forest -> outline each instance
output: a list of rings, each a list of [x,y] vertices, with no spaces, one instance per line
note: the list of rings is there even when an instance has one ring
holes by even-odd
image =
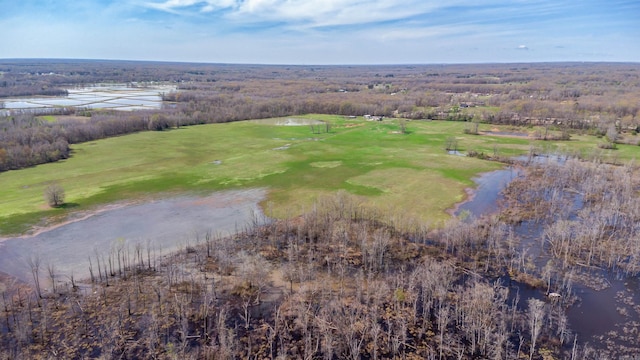
[[[497,359],[634,359],[640,350],[640,294],[631,292],[640,272],[640,170],[632,158],[640,142],[640,63],[567,63],[362,66],[285,66],[61,60],[0,60],[0,95],[6,99],[24,96],[64,96],[68,88],[103,83],[125,83],[137,88],[157,83],[176,84],[176,91],[163,94],[163,106],[160,110],[124,111],[63,107],[46,112],[12,111],[0,119],[0,171],[11,172],[76,156],[72,145],[144,131],[166,131],[189,126],[312,114],[338,115],[342,118],[394,119],[381,130],[386,135],[410,135],[418,129],[414,122],[464,122],[464,133],[445,136],[441,156],[457,156],[459,136],[479,136],[479,127],[529,134],[533,144],[518,160],[499,151],[498,145],[523,146],[503,133],[492,154],[468,151],[467,156],[500,164],[519,174],[505,187],[496,211],[482,216],[456,214],[437,226],[407,212],[373,207],[362,194],[341,190],[319,196],[304,213],[271,218],[259,214],[234,235],[192,234],[188,243],[172,254],[163,254],[149,245],[121,245],[89,257],[88,279],[61,276],[55,266],[37,255],[27,259],[32,281],[25,282],[0,273],[0,359]],[[612,331],[598,337],[581,336],[571,312],[587,305],[583,289],[603,290],[618,280],[625,284],[609,304],[619,320]],[[314,137],[334,131],[363,124],[326,121],[310,127]],[[581,135],[598,139],[588,157],[570,144]],[[624,146],[623,158],[598,156],[599,151],[614,152]],[[565,151],[547,152],[546,144],[562,143]]]
[[[0,119],[0,172],[68,158],[70,144],[147,130],[161,131],[172,127],[307,114],[333,114],[349,116],[369,115],[420,120],[430,119],[517,125],[562,129],[573,129],[601,135],[637,132],[640,119],[640,67],[636,64],[578,63],[382,66],[284,66],[88,61],[49,61],[0,60],[0,109],[3,97],[31,95],[65,95],[65,88],[101,83],[123,83],[138,87],[151,83],[169,83],[177,85],[177,91],[163,94],[165,105],[160,111],[125,112],[67,107],[52,108],[51,115],[61,115],[56,122],[46,121],[29,111],[13,111]]]

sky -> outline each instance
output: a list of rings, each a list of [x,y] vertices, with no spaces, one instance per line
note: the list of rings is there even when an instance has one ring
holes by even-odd
[[[0,58],[61,58],[269,64],[415,64],[573,61],[640,62],[640,0],[310,0],[0,0]]]

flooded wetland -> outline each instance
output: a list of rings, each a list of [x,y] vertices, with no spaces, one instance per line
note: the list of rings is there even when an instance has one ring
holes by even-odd
[[[0,271],[27,283],[33,283],[32,262],[37,259],[46,267],[54,265],[57,280],[63,285],[70,278],[87,279],[90,274],[89,269],[115,252],[135,249],[152,254],[155,258],[201,244],[209,236],[225,237],[254,226],[259,226],[267,221],[258,205],[266,196],[264,188],[218,192],[204,196],[179,196],[111,206],[79,218],[70,218],[67,222],[51,228],[39,230],[36,234],[4,239],[0,243]],[[514,265],[517,271],[548,278],[548,284],[542,287],[518,280],[519,275],[502,277],[500,281],[510,289],[511,301],[516,301],[519,308],[526,308],[527,300],[533,298],[548,301],[549,294],[556,294],[562,301],[550,303],[560,313],[565,313],[568,329],[566,337],[567,347],[574,340],[615,355],[627,354],[636,350],[636,332],[640,323],[640,298],[637,278],[618,269],[609,270],[596,266],[586,266],[549,268],[549,264],[556,262],[547,241],[551,224],[563,219],[576,219],[585,203],[571,194],[569,203],[563,202],[562,215],[547,214],[543,220],[523,220],[509,226],[508,235],[517,242],[515,251],[522,263]],[[540,169],[546,166],[562,167],[567,160],[563,158],[538,157],[531,159],[521,157],[504,169],[486,173],[474,179],[476,187],[468,192],[468,199],[457,206],[453,215],[469,222],[484,218],[498,216],[508,205],[509,196],[514,196],[514,189],[505,197],[504,191],[515,181],[527,182],[527,167],[531,166]],[[549,193],[545,192],[545,200],[550,202]],[[51,286],[50,282],[42,281],[43,286]],[[567,197],[567,194],[553,194],[559,197]]]
[[[517,241],[515,251],[521,259],[520,271],[548,279],[544,286],[520,282],[517,275],[504,277],[500,280],[510,287],[520,301],[521,306],[525,307],[528,298],[551,299],[550,294],[558,297],[561,301],[549,301],[560,306],[559,310],[565,313],[567,323],[572,332],[571,339],[591,347],[606,356],[619,357],[637,353],[640,325],[640,291],[637,271],[628,271],[615,265],[611,267],[588,264],[577,259],[563,265],[553,247],[557,236],[576,236],[576,233],[564,234],[552,232],[557,221],[572,221],[581,226],[595,226],[583,223],[587,205],[584,191],[576,190],[576,184],[568,181],[560,186],[562,190],[551,184],[547,189],[536,186],[527,188],[525,184],[542,180],[538,177],[527,177],[527,168],[535,168],[539,172],[548,167],[556,170],[577,165],[574,160],[554,155],[532,157],[518,157],[513,164],[505,169],[486,173],[474,179],[477,187],[469,192],[469,199],[457,206],[454,215],[468,222],[484,217],[503,216],[511,217],[515,214],[509,208],[509,201],[517,201],[521,207],[526,203],[518,194],[531,191],[531,188],[540,188],[542,196],[536,201],[555,203],[551,208],[542,206],[539,211],[546,212],[543,216],[526,219],[530,214],[509,226],[509,238],[503,241]],[[515,180],[520,183],[509,190],[505,197],[504,191]],[[624,265],[637,262],[636,258],[630,257],[624,261]],[[593,164],[586,167],[599,167]],[[574,173],[578,170],[567,170]],[[529,206],[537,206],[529,202]],[[503,215],[499,212],[508,211]],[[613,233],[607,236],[617,236]]]
[[[207,236],[226,237],[246,228],[264,223],[265,219],[258,205],[265,195],[265,191],[260,189],[217,192],[204,196],[189,195],[148,200],[135,203],[109,206],[76,219],[71,219],[55,227],[42,229],[34,235],[0,239],[0,271],[11,275],[24,282],[33,282],[29,262],[38,259],[46,266],[54,265],[60,282],[66,282],[72,275],[77,279],[87,279],[89,275],[89,262],[92,257],[96,263],[96,257],[107,257],[115,251],[132,251],[137,247],[153,253],[154,257],[165,255],[190,246],[195,246]]]
[[[67,96],[61,97],[43,97],[3,99],[3,107],[0,111],[0,115],[6,116],[13,113],[28,112],[43,114],[50,113],[57,109],[64,108],[109,109],[126,111],[150,109],[160,109],[162,105],[161,94],[173,91],[177,88],[171,85],[151,86],[135,86],[123,84],[104,84],[95,86],[73,88],[67,89]]]
[[[468,66],[240,66],[201,64],[93,63],[27,65],[20,62],[1,67],[0,159],[0,358],[248,358],[371,359],[394,358],[456,359],[634,359],[640,351],[640,168],[634,164],[640,142],[636,107],[638,66],[631,64],[526,64]],[[50,189],[61,189],[63,200],[52,198]]]

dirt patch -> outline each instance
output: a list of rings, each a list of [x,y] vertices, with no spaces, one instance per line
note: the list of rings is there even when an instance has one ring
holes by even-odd
[[[319,168],[334,168],[338,167],[342,165],[342,161],[325,161],[323,162],[314,162],[310,164],[312,167]]]

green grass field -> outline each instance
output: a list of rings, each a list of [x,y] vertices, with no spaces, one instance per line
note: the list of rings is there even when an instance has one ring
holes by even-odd
[[[187,127],[161,132],[146,132],[75,145],[70,160],[0,174],[0,235],[21,233],[44,220],[63,216],[74,211],[89,210],[108,203],[178,192],[210,191],[234,188],[265,187],[270,192],[263,206],[269,216],[282,217],[298,214],[307,209],[318,196],[342,190],[361,196],[373,206],[400,214],[406,213],[432,223],[442,222],[449,217],[444,211],[463,199],[465,187],[474,186],[471,178],[479,173],[500,168],[502,164],[466,157],[448,155],[444,150],[446,138],[456,137],[459,151],[474,151],[510,156],[526,153],[532,145],[593,151],[598,150],[596,138],[586,137],[564,143],[536,142],[529,139],[470,135],[462,133],[467,123],[451,122],[412,121],[407,123],[408,134],[400,134],[397,121],[368,122],[361,119],[346,119],[338,116],[310,115],[302,118],[329,121],[332,125],[330,133],[312,133],[310,126],[276,126],[272,120],[240,122]],[[51,183],[58,183],[65,189],[67,206],[61,209],[48,209],[43,198],[44,188]],[[614,155],[624,159],[633,158],[639,147],[620,146]],[[479,130],[488,130],[494,126],[481,125]]]

